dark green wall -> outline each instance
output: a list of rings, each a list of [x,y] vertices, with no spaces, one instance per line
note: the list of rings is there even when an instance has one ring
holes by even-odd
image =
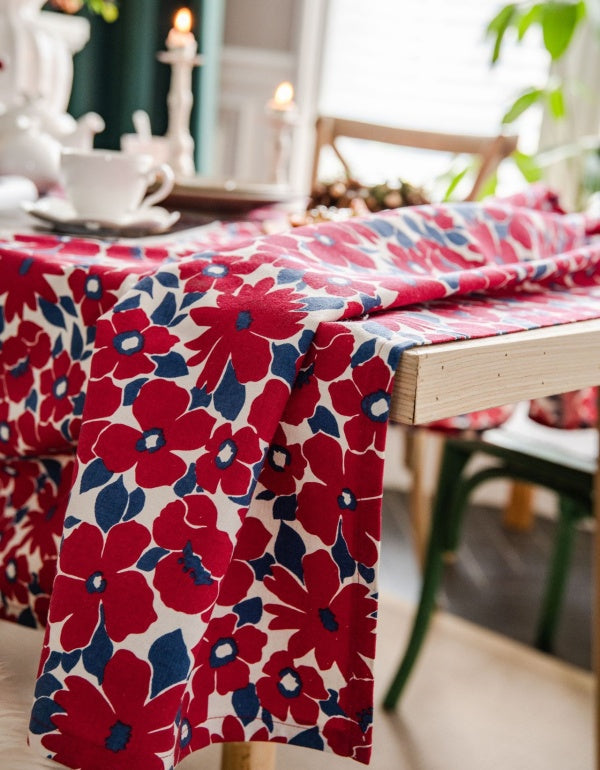
[[[96,137],[96,147],[118,148],[121,135],[132,131],[131,115],[137,108],[149,112],[154,135],[163,135],[168,127],[166,102],[171,68],[156,60],[156,52],[165,49],[165,40],[176,9],[186,4],[194,14],[194,32],[199,39],[199,50],[205,57],[204,67],[193,72],[195,100],[191,123],[192,133],[195,137],[199,172],[210,173],[209,160],[213,156],[212,145],[216,121],[217,93],[224,7],[224,0],[121,0],[119,19],[111,25],[83,10],[92,24],[90,42],[74,57],[75,77],[69,110],[76,118],[88,111],[98,112],[106,121],[106,130]]]

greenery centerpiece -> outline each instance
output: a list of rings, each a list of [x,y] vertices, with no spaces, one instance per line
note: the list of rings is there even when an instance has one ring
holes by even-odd
[[[110,22],[115,21],[118,16],[118,11],[117,0],[49,0],[47,7],[69,13],[75,13],[85,7],[93,13],[101,16],[105,21]]]

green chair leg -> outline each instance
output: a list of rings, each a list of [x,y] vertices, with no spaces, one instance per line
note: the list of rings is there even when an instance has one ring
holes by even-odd
[[[560,511],[557,533],[535,640],[536,647],[547,651],[551,650],[568,572],[576,521],[589,515],[592,479],[588,472],[558,466],[554,463],[499,446],[478,444],[474,442],[449,439],[445,443],[436,498],[433,511],[428,550],[425,563],[420,601],[405,654],[384,699],[384,709],[394,709],[413,668],[424,640],[435,605],[436,594],[441,578],[444,553],[455,550],[458,543],[463,516],[470,494],[478,485],[494,478],[508,478],[544,486],[560,494]],[[462,473],[470,457],[480,451],[500,459],[500,465],[486,468],[467,477]]]
[[[435,600],[442,571],[441,547],[438,538],[434,538],[432,533],[429,544],[420,599],[410,638],[401,662],[384,698],[383,705],[385,710],[390,711],[394,709],[408,679],[419,653],[428,628],[432,612],[435,606]]]
[[[435,604],[436,596],[442,573],[442,555],[447,539],[449,512],[453,508],[451,497],[456,478],[460,475],[470,456],[470,452],[466,453],[445,447],[442,460],[439,483],[432,518],[428,549],[424,567],[423,581],[419,603],[409,641],[400,665],[383,701],[383,708],[389,711],[394,709],[416,661],[426,634]]]
[[[460,531],[463,521],[465,511],[471,494],[477,486],[490,480],[506,478],[506,470],[502,467],[489,467],[481,470],[468,477],[462,477],[455,480],[455,488],[452,501],[452,510],[445,528],[444,552],[455,552],[458,547],[460,536]]]
[[[581,518],[588,515],[588,511],[569,498],[561,496],[559,500],[559,515],[555,543],[535,638],[535,646],[542,651],[550,652],[553,648],[554,638],[564,593],[565,585],[571,558],[576,523]]]

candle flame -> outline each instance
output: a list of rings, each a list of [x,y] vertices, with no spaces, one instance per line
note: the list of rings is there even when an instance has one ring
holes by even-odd
[[[190,31],[192,26],[192,14],[189,8],[181,8],[176,12],[173,23],[176,30],[180,32],[186,33]]]
[[[289,81],[284,81],[277,86],[273,97],[275,104],[279,106],[288,105],[293,101],[294,91],[293,85]]]

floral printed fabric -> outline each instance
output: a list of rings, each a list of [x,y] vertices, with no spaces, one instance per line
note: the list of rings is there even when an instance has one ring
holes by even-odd
[[[66,766],[84,768],[170,768],[190,752],[216,741],[271,740],[329,750],[367,763],[372,739],[372,688],[383,453],[394,372],[403,350],[415,345],[501,333],[600,316],[599,246],[588,240],[595,223],[560,213],[546,194],[532,190],[527,200],[421,207],[260,238],[241,246],[167,245],[151,250],[86,241],[42,239],[5,244],[0,275],[31,276],[31,280],[1,285],[3,340],[1,385],[7,410],[0,428],[9,456],[39,455],[77,445],[44,646],[31,723],[31,741]],[[17,500],[7,493],[5,519],[15,518]],[[86,404],[76,391],[83,373]],[[114,296],[106,308],[100,304],[107,291]]]
[[[597,409],[598,387],[588,387],[580,390],[558,395],[532,400],[529,407],[529,415],[533,420],[550,427],[562,429],[571,429],[594,428],[597,423]]]

